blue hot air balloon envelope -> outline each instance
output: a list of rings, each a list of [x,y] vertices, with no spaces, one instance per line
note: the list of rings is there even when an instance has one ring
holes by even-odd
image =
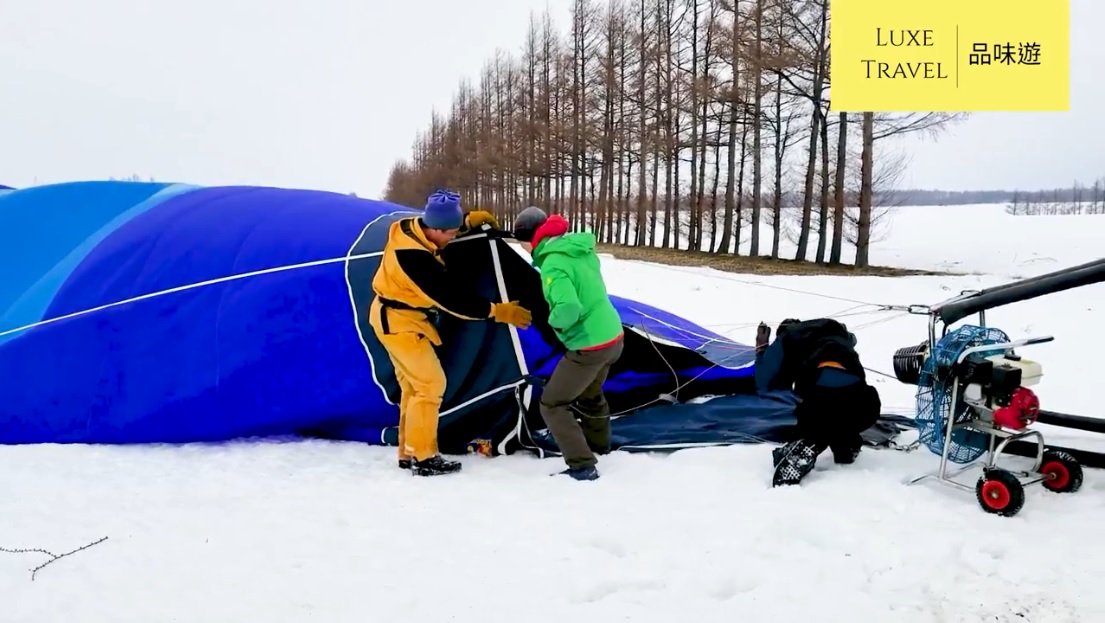
[[[0,443],[181,443],[292,435],[395,444],[399,393],[388,357],[374,337],[365,316],[373,295],[370,286],[391,223],[419,212],[404,206],[329,192],[262,187],[212,187],[140,182],[78,182],[10,190],[0,197]],[[753,390],[754,350],[652,306],[614,296],[627,331],[626,352],[605,386],[614,414],[615,444],[626,449],[782,439],[793,424],[793,396],[784,393],[760,397]],[[441,357],[449,379],[440,425],[442,451],[462,452],[479,442],[503,452],[539,446],[537,396],[561,353],[546,324],[547,312],[536,271],[514,244],[491,229],[459,239],[446,248],[445,259],[458,284],[496,300],[520,300],[534,311],[534,326],[522,332],[501,324],[443,319]]]

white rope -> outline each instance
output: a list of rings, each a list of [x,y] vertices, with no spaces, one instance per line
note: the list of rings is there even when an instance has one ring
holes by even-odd
[[[382,251],[353,255],[345,255],[338,257],[295,264],[285,265],[230,275],[213,279],[188,284],[154,292],[51,318],[0,332],[1,337],[23,332],[38,327],[99,312],[116,307],[171,294],[252,277],[345,262],[382,256]]]

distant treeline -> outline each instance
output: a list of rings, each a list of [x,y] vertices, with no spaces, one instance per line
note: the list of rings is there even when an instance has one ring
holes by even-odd
[[[914,206],[924,206],[1013,203],[1030,202],[1071,203],[1090,202],[1105,196],[1105,180],[1095,180],[1091,185],[1076,183],[1070,187],[1064,188],[1033,190],[990,190],[956,191],[907,189],[881,192],[881,205]]]
[[[952,206],[978,204],[1001,204],[1031,202],[1036,203],[1073,203],[1101,201],[1105,198],[1105,178],[1088,185],[1076,184],[1072,187],[1052,189],[1032,190],[981,190],[959,191],[914,189],[886,190],[875,190],[873,204],[884,208],[900,206]],[[783,193],[782,206],[788,208],[794,208],[802,206],[802,194],[793,191]],[[858,205],[858,193],[851,191],[845,193],[847,205]]]

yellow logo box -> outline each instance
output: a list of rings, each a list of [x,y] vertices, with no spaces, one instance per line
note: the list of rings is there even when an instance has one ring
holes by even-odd
[[[1070,58],[1070,0],[830,0],[831,108],[833,112],[908,112],[1069,111]]]

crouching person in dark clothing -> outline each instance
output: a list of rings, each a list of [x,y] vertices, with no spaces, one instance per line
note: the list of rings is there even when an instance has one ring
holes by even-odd
[[[774,474],[773,486],[797,484],[814,468],[818,456],[829,448],[837,464],[851,464],[858,455],[863,443],[860,433],[874,425],[881,412],[881,401],[876,389],[867,383],[865,372],[855,348],[857,338],[842,324],[830,318],[802,321],[787,319],[778,326],[775,340],[766,349],[758,348],[755,378],[759,391],[793,390],[800,401],[795,410],[798,438],[773,451]],[[766,341],[766,336],[760,335],[757,341]]]

